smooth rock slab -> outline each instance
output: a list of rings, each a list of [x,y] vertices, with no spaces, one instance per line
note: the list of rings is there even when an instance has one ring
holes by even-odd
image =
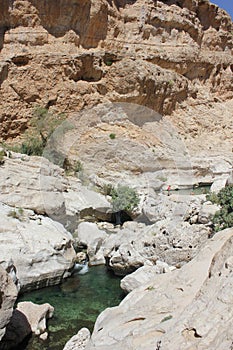
[[[233,229],[228,229],[218,233],[206,243],[194,259],[183,267],[172,272],[158,275],[148,283],[144,284],[127,295],[125,299],[116,307],[107,309],[98,316],[91,339],[84,350],[106,350],[110,348],[117,350],[146,350],[157,349],[166,350],[171,349],[175,350],[206,349],[222,350],[230,349],[232,344],[233,308],[232,290],[233,280]]]

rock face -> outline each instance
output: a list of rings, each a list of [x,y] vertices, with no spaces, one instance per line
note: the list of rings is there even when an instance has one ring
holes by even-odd
[[[76,254],[72,245],[73,241],[71,234],[67,232],[63,226],[47,217],[40,216],[29,210],[16,209],[0,203],[1,220],[0,237],[1,255],[0,264],[5,267],[12,260],[16,269],[16,274],[22,291],[39,288],[45,286],[59,283],[63,278],[68,276],[74,264]]]
[[[102,230],[98,229],[97,225],[95,223],[91,223],[83,222],[84,223],[80,223],[77,232],[77,238],[78,244],[82,246],[87,247],[87,252],[89,260],[89,263],[92,265],[105,264],[105,261],[103,249],[103,243],[108,236],[106,232]]]
[[[133,290],[121,303],[118,307],[106,309],[98,318],[91,338],[84,350],[100,349],[107,350],[110,346],[116,350],[125,349],[145,350],[158,349],[202,349],[226,349],[231,347],[232,343],[232,292],[232,283],[233,229],[228,229],[218,233],[204,245],[196,257],[182,268],[169,273],[157,275],[147,283]]]
[[[146,225],[141,222],[129,221],[124,223],[122,227],[114,227],[111,224],[82,222],[75,233],[75,238],[78,245],[86,247],[91,264],[106,263],[109,269],[113,270],[115,274],[123,276],[128,274],[143,266],[148,265],[153,266],[155,272],[157,261],[161,260],[165,263],[179,267],[191,259],[197,254],[199,250],[212,234],[211,221],[214,214],[218,209],[218,206],[206,202],[205,195],[179,195],[176,193],[169,196],[160,193],[155,195],[154,199],[144,203],[143,208],[144,215],[150,219],[150,225]]]
[[[175,1],[126,1],[88,0],[60,1],[58,7],[55,1],[46,2],[33,0],[21,1],[0,0],[0,6],[2,10],[0,20],[1,46],[0,67],[1,99],[0,134],[2,139],[12,139],[21,134],[27,127],[34,108],[39,105],[46,107],[53,113],[64,112],[69,119],[80,120],[79,111],[87,110],[81,121],[82,128],[78,129],[74,135],[68,137],[72,144],[76,143],[71,156],[80,156],[87,169],[108,180],[107,173],[111,179],[111,172],[129,172],[129,176],[146,172],[150,179],[154,177],[150,173],[167,166],[174,169],[174,155],[170,156],[166,142],[166,136],[158,141],[157,134],[167,136],[172,128],[160,125],[139,109],[130,113],[137,118],[129,117],[123,120],[118,120],[111,114],[95,121],[89,109],[102,103],[135,104],[146,107],[164,116],[163,121],[177,128],[177,133],[190,154],[216,155],[225,152],[227,157],[231,157],[232,111],[232,76],[233,72],[232,49],[233,48],[231,19],[224,11],[208,1],[185,0]],[[115,134],[115,139],[110,139],[109,134]],[[180,156],[185,156],[183,147]],[[156,134],[157,127],[161,130]]]
[[[73,336],[66,344],[64,348],[64,350],[85,350],[86,346],[88,343],[90,339],[90,332],[87,328],[83,328],[76,334],[78,335]]]
[[[5,333],[6,327],[9,322],[13,312],[13,307],[18,294],[17,288],[11,278],[8,274],[3,268],[4,267],[0,266],[0,342],[3,337]]]
[[[47,215],[60,222],[70,230],[74,230],[77,226],[78,220],[88,214],[94,218],[102,215],[104,217],[106,212],[110,205],[104,196],[99,193],[90,190],[83,186],[78,178],[70,176],[66,177],[63,169],[55,165],[43,157],[30,157],[26,155],[11,152],[9,157],[4,157],[4,164],[0,166],[0,202],[4,203],[13,207],[17,207],[23,209],[30,209],[34,211],[38,214]]]
[[[65,212],[65,201],[62,193],[67,189],[67,183],[63,177],[64,173],[59,167],[51,163],[47,159],[40,157],[28,157],[30,156],[15,153],[11,153],[11,157],[5,157],[5,162],[0,168],[1,192],[0,197],[0,201],[13,207],[17,207],[34,210],[38,214],[56,215],[58,216]]]

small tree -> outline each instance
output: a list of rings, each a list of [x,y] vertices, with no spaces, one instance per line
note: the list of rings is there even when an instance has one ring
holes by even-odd
[[[112,196],[112,204],[113,210],[114,212],[118,212],[123,210],[131,212],[134,209],[138,206],[139,202],[139,198],[137,192],[133,189],[127,186],[123,186],[119,185],[117,188],[113,188],[111,191],[110,195]]]
[[[233,185],[227,185],[225,188],[221,189],[219,193],[217,195],[215,194],[209,195],[207,198],[212,201],[212,202],[220,205],[221,209],[214,215],[213,220],[214,227],[215,231],[219,231],[224,229],[226,228],[233,227]]]

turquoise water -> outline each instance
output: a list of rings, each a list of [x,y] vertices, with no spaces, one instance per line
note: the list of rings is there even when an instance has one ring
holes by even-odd
[[[117,305],[123,299],[123,294],[120,288],[120,279],[112,274],[103,266],[89,267],[89,272],[84,275],[79,275],[76,273],[60,285],[46,288],[28,293],[20,297],[18,301],[31,301],[35,303],[40,304],[48,302],[55,308],[54,316],[48,321],[49,338],[45,341],[41,341],[37,337],[33,337],[27,342],[20,347],[17,347],[17,350],[27,349],[28,350],[61,350],[67,341],[83,327],[87,327],[92,331],[96,319],[100,312],[106,308]]]

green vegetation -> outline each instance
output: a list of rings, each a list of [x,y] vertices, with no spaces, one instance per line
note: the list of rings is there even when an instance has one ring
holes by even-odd
[[[158,179],[159,180],[163,182],[166,182],[167,181],[167,177],[161,176],[159,176]]]
[[[4,160],[5,152],[6,151],[2,150],[0,152],[0,165],[3,165],[4,164]]]
[[[148,286],[146,289],[146,290],[151,291],[155,289],[153,286]]]
[[[77,173],[81,173],[83,170],[83,165],[81,161],[79,160],[71,161],[67,158],[65,158],[62,166],[65,170],[67,176],[72,175]]]
[[[112,198],[112,201],[113,211],[116,212],[123,210],[131,212],[134,209],[138,206],[139,202],[139,197],[136,191],[133,189],[127,186],[122,186],[120,185],[116,188],[112,189],[110,194]]]
[[[116,134],[114,133],[112,133],[109,135],[110,139],[115,139],[116,138]]]
[[[23,212],[24,214],[23,208],[17,208],[19,209],[10,210],[12,211],[8,212],[7,216],[10,217],[20,220],[22,220]]]
[[[172,87],[174,85],[174,81],[173,80],[169,80],[168,84],[170,84],[168,85]]]
[[[113,61],[111,59],[107,59],[106,61],[105,59],[105,63],[107,66],[111,66],[113,63]]]
[[[39,106],[34,109],[32,119],[31,117],[30,125],[33,129],[25,134],[25,139],[21,145],[17,146],[11,147],[11,150],[16,152],[23,153],[28,155],[32,155],[41,156],[45,148],[50,137],[58,126],[63,122],[65,118],[64,114],[54,115],[50,113],[48,109]]]
[[[172,318],[172,315],[169,315],[165,317],[161,320],[161,323],[169,320]]]
[[[233,227],[233,185],[227,185],[226,187],[221,190],[218,194],[212,194],[207,196],[207,199],[214,203],[215,203],[221,206],[221,209],[215,214],[213,218],[214,230],[218,231],[222,230],[226,228]]]
[[[105,196],[110,195],[111,197],[111,193],[113,189],[113,188],[112,184],[108,183],[110,184],[104,184],[101,189],[100,192],[101,193],[104,195],[107,195]]]

